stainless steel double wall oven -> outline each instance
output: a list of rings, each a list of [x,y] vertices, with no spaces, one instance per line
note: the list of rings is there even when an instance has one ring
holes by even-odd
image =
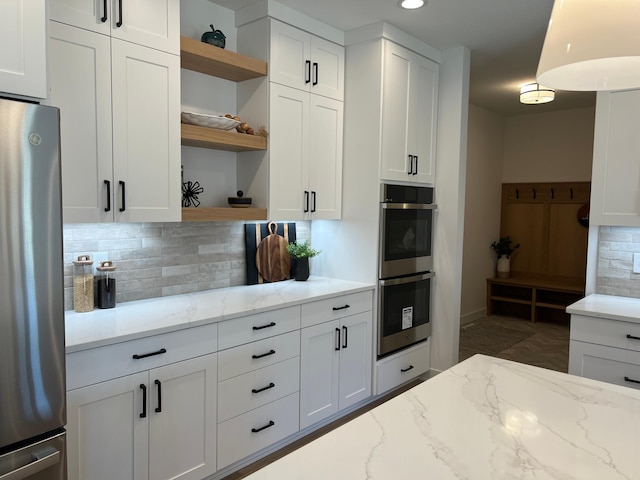
[[[432,250],[434,213],[436,206],[434,202],[434,189],[430,187],[383,184],[381,188],[380,219],[379,296],[378,323],[378,358],[382,357],[427,339],[431,333],[430,313],[431,309],[431,281],[434,276]]]

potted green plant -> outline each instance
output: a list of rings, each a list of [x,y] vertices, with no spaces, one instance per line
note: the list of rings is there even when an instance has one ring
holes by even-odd
[[[296,281],[306,281],[309,276],[309,259],[321,253],[321,251],[311,248],[307,241],[300,243],[292,242],[287,245],[287,250],[293,261],[294,277]]]
[[[510,259],[512,254],[520,247],[520,243],[513,245],[509,235],[501,238],[497,241],[492,243],[491,247],[497,255],[497,278],[508,278],[510,273]]]

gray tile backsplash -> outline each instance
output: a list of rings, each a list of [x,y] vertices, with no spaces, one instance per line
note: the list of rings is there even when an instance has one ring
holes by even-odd
[[[90,254],[96,268],[102,260],[111,260],[116,267],[115,275],[117,283],[117,303],[213,289],[246,284],[246,262],[244,222],[196,222],[190,223],[79,224],[64,224],[64,271],[65,310],[73,310],[73,262],[79,255]],[[310,239],[310,221],[295,222],[298,240]]]
[[[600,227],[596,287],[596,293],[640,298],[640,274],[632,273],[633,261],[633,253],[640,253],[640,228],[630,227],[607,227]]]

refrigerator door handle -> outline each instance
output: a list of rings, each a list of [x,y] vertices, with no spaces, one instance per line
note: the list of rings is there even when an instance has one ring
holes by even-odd
[[[46,450],[47,455],[40,457],[42,456],[33,454],[34,461],[17,469],[2,475],[0,475],[0,480],[23,480],[33,476],[37,473],[42,471],[60,462],[60,451],[54,449]]]

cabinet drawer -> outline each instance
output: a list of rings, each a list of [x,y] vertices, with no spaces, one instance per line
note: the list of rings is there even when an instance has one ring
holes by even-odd
[[[282,439],[297,432],[299,407],[298,393],[295,393],[280,400],[276,401],[227,421],[218,424],[218,469],[225,467]]]
[[[179,361],[215,352],[217,351],[217,324],[206,325],[119,343],[72,353],[66,355],[67,390],[69,390],[134,373],[158,367]],[[142,357],[137,359],[133,355]]]
[[[401,353],[378,362],[376,366],[377,378],[377,384],[376,393],[380,394],[403,384],[428,371],[430,367],[430,340],[429,340],[408,349]]]
[[[580,315],[572,315],[571,320],[570,339],[574,340],[636,351],[640,351],[640,323],[627,322]],[[628,338],[627,335],[629,335],[637,338]]]
[[[222,350],[244,344],[292,331],[300,328],[300,306],[286,308],[257,314],[230,320],[219,323],[219,349]]]
[[[299,380],[300,364],[298,356],[288,360],[235,377],[219,383],[218,388],[218,422],[224,421],[299,391]]]
[[[339,296],[324,300],[308,303],[302,305],[302,328],[341,318],[359,313],[372,310],[372,291],[357,293]]]
[[[300,347],[300,333],[298,329],[297,331],[292,332],[258,341],[219,352],[219,359],[218,380],[221,381],[295,357],[299,357]]]
[[[640,389],[640,357],[640,352],[614,348],[575,341],[570,341],[570,348],[569,373],[605,382],[633,388]]]

